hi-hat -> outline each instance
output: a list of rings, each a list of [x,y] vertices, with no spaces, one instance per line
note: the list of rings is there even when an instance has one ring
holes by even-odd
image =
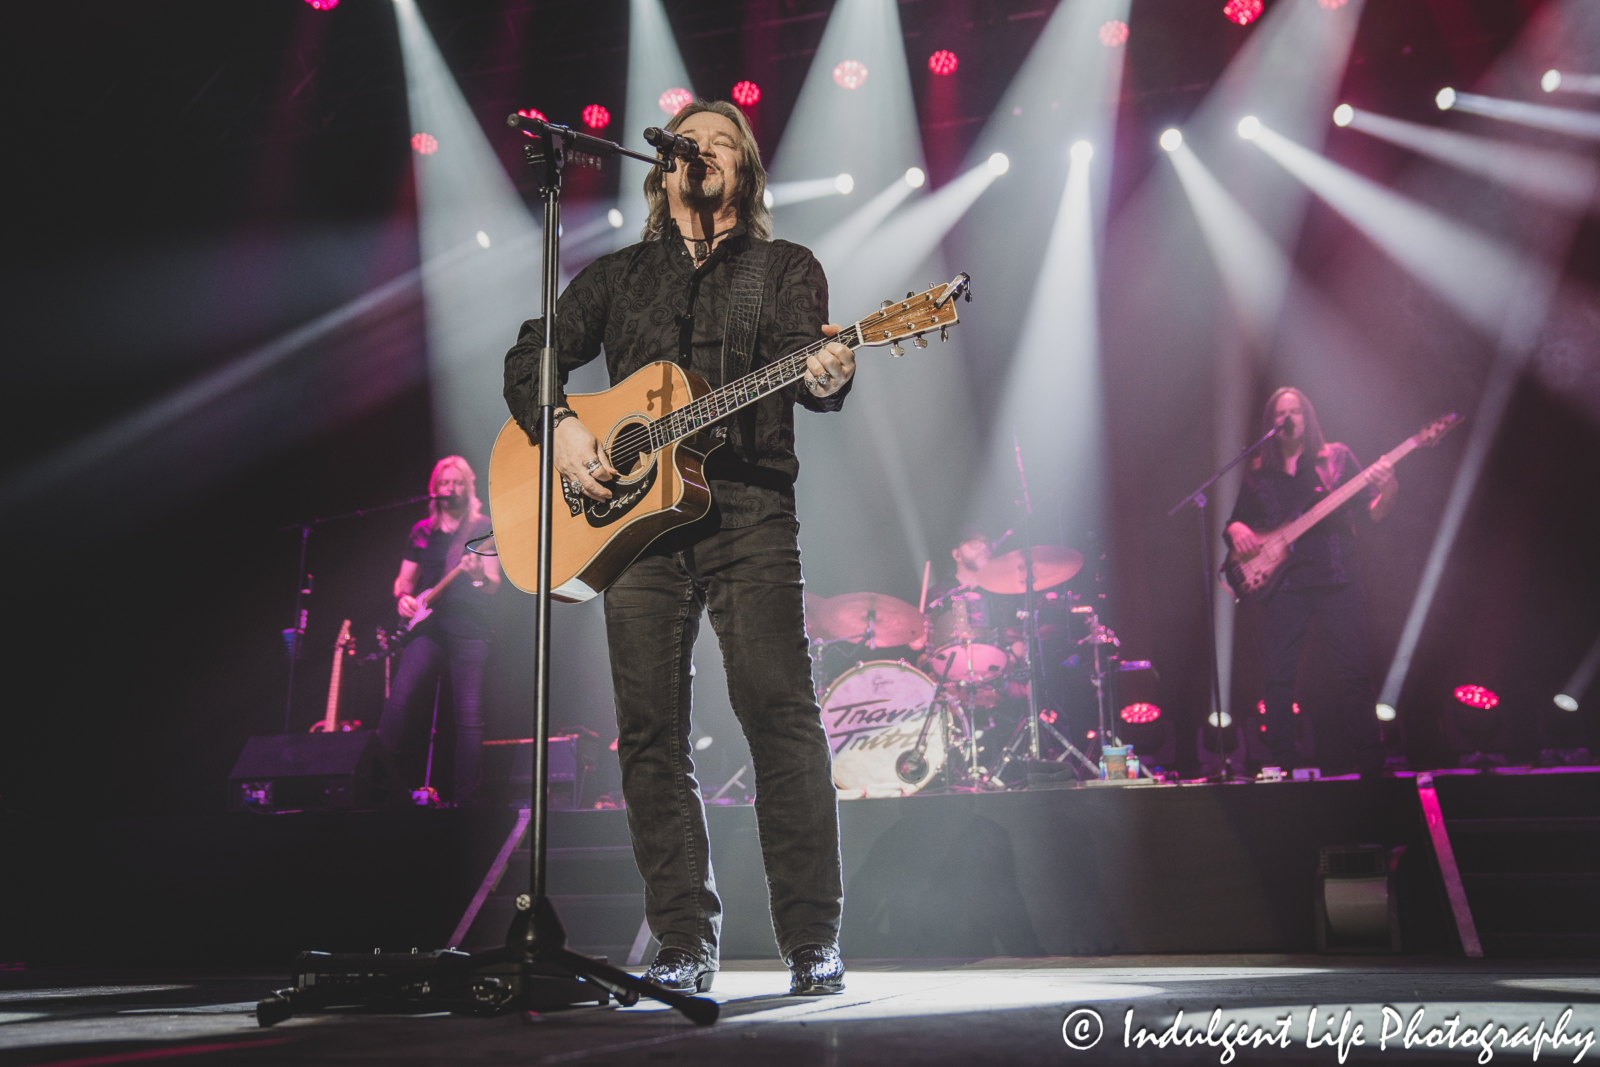
[[[872,648],[911,644],[925,635],[924,615],[912,605],[888,595],[870,592],[846,593],[823,600],[807,600],[808,623],[812,637],[861,643],[868,640],[868,620],[870,614],[872,623]]]
[[[1084,560],[1080,552],[1064,546],[1042,545],[1032,548],[1034,587],[1035,591],[1046,589],[1068,580],[1080,570]],[[1019,549],[993,559],[978,572],[977,584],[987,591],[999,594],[1020,594],[1026,591],[1024,551]]]

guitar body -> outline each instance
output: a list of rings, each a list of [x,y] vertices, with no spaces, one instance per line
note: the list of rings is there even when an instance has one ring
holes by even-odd
[[[1238,601],[1245,602],[1266,597],[1276,588],[1292,550],[1292,542],[1283,535],[1290,523],[1261,537],[1261,546],[1255,554],[1248,557],[1242,556],[1236,551],[1231,550],[1222,567],[1223,576]]]
[[[613,446],[621,435],[644,426],[710,392],[706,381],[670,362],[660,361],[648,364],[605,392],[567,395],[566,404],[595,435],[622,477],[606,484],[614,494],[612,501],[597,502],[564,487],[558,473],[553,491],[551,598],[570,603],[586,601],[605,589],[661,534],[705,516],[712,498],[702,469],[706,454],[720,442],[709,432],[699,432],[654,451],[625,457]],[[540,448],[513,419],[507,421],[496,440],[489,466],[489,493],[500,563],[505,576],[519,589],[532,593],[538,589]]]

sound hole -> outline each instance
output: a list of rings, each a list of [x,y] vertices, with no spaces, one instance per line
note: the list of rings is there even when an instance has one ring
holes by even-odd
[[[652,454],[648,446],[649,421],[634,418],[620,424],[612,438],[609,454],[611,464],[626,479],[636,476],[648,468]]]

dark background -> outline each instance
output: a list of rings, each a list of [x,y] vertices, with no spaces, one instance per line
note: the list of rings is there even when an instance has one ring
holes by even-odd
[[[155,436],[101,444],[83,462],[57,463],[64,451],[419,263],[408,120],[393,10],[387,0],[348,0],[326,15],[297,0],[250,4],[31,5],[8,12],[4,48],[11,185],[1,287],[6,328],[1,511],[10,576],[0,794],[12,811],[218,811],[226,775],[246,736],[283,729],[286,668],[279,632],[291,624],[299,537],[283,525],[421,493],[435,455],[421,300],[416,288],[286,360],[241,394],[203,399]],[[1188,0],[1134,0],[1111,175],[1102,298],[1112,514],[1104,530],[1060,529],[1067,544],[1103,544],[1111,620],[1131,657],[1156,659],[1181,766],[1193,765],[1193,732],[1206,706],[1205,634],[1193,520],[1164,511],[1211,473],[1213,361],[1225,313],[1216,276],[1154,139],[1194,110],[1251,32]],[[1497,690],[1512,726],[1514,758],[1550,745],[1551,700],[1600,630],[1600,567],[1594,558],[1600,391],[1586,287],[1546,337],[1520,384],[1477,487],[1402,697],[1406,752],[1418,766],[1452,762],[1439,725],[1454,685],[1474,681]],[[1358,326],[1369,364],[1315,365],[1290,345],[1261,352],[1249,415],[1289,375],[1316,399],[1324,428],[1369,461],[1444,410],[1475,411],[1490,348],[1335,214],[1314,201],[1292,258],[1306,279]],[[620,116],[627,62],[627,5],[619,0],[486,2],[419,5],[462,89],[517,180],[516,142],[494,133],[507,109],[535,105],[559,122],[598,100]],[[919,0],[899,4],[933,185],[952,177],[1055,6],[1039,0]],[[1342,97],[1376,112],[1432,123],[1437,87],[1477,85],[1530,21],[1556,5],[1498,0],[1374,0],[1362,19]],[[720,97],[745,76],[763,87],[753,116],[769,159],[802,83],[830,8],[819,0],[666,4],[697,91]],[[334,634],[347,616],[365,645],[387,616],[401,539],[421,509],[402,509],[323,528],[311,539],[308,649],[290,729],[303,730],[321,710]],[[1376,679],[1382,681],[1467,435],[1462,431],[1400,469],[1405,494],[1393,521],[1364,533]],[[971,416],[985,439],[1022,307],[991,280],[965,314]],[[1410,194],[1481,206],[1497,195],[1369,138],[1331,136],[1329,157]],[[527,735],[531,599],[506,589],[489,698],[493,735]],[[865,577],[850,570],[848,545],[806,543],[809,582],[824,596],[869,587],[916,601],[913,567]],[[571,664],[554,723],[613,735],[602,648]],[[943,46],[959,52],[958,90],[931,106],[926,54]],[[1566,260],[1570,284],[1593,285],[1600,242],[1585,220]],[[887,502],[840,499],[868,538],[893,529]],[[358,668],[349,713],[373,722],[382,681]],[[1242,619],[1234,707],[1252,706],[1248,614]],[[953,234],[951,245],[1031,239],[972,226]],[[702,680],[706,730],[732,726]],[[1578,716],[1579,740],[1596,745],[1593,705]],[[926,515],[939,541],[966,516]],[[967,456],[920,458],[967,470]],[[613,195],[602,175],[588,195]]]

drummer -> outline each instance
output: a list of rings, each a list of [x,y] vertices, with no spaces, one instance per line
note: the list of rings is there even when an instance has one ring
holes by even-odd
[[[978,587],[978,572],[990,561],[991,553],[990,542],[984,529],[974,524],[966,524],[960,530],[957,543],[950,554],[955,563],[955,577],[953,582],[942,581],[930,587],[928,594],[928,606],[931,610],[935,604],[943,601],[952,593],[976,591]]]

